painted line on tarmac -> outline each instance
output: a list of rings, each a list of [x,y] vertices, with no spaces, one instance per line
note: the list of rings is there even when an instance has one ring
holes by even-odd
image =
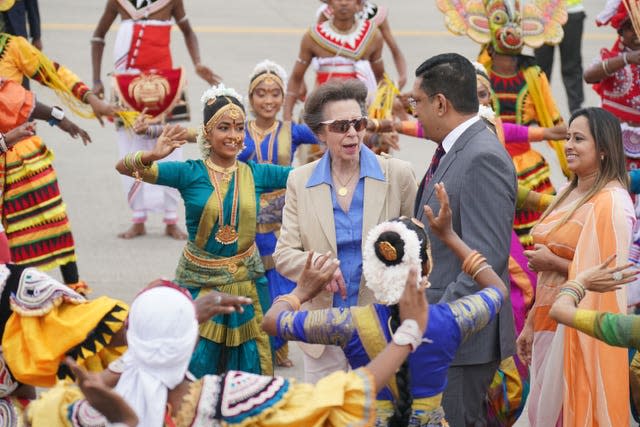
[[[198,33],[240,34],[301,35],[307,30],[302,28],[268,27],[238,27],[216,26],[193,26],[194,31]],[[397,30],[393,32],[396,37],[420,37],[424,38],[459,37],[447,31],[406,30]],[[93,31],[97,24],[75,23],[43,23],[42,28],[46,30],[59,31]],[[599,40],[608,41],[614,41],[614,34],[604,33],[587,32],[583,34],[583,40],[595,41]],[[177,26],[172,29],[177,32]],[[117,29],[117,24],[112,28]]]

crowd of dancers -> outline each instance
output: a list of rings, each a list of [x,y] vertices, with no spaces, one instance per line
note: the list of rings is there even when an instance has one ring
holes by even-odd
[[[289,77],[284,67],[270,60],[259,61],[249,78],[246,100],[204,63],[182,0],[109,0],[91,39],[92,88],[65,66],[42,53],[37,0],[0,0],[0,292],[0,426],[290,426],[628,426],[640,407],[640,317],[631,313],[640,300],[636,266],[640,260],[640,237],[636,224],[635,194],[640,192],[640,102],[640,5],[634,0],[609,0],[596,20],[617,30],[614,44],[582,72],[579,46],[585,14],[581,0],[437,0],[447,29],[481,44],[479,56],[471,60],[455,53],[441,53],[425,60],[409,78],[405,56],[392,35],[387,8],[364,0],[328,0],[319,5],[315,22],[304,34]],[[73,238],[49,148],[35,132],[34,120],[43,120],[87,144],[92,138],[68,117],[73,113],[82,118],[113,119],[121,158],[116,165],[132,214],[132,224],[119,238],[143,238],[149,212],[162,211],[167,237],[186,241],[173,280],[155,280],[141,290],[130,304],[110,297],[87,298],[89,286],[80,279]],[[179,27],[197,75],[211,85],[201,97],[202,117],[190,128],[191,109],[184,92],[187,69],[173,65],[169,45],[172,25]],[[392,157],[400,132],[437,146],[423,178],[417,180],[409,163]],[[556,105],[547,79],[554,47],[559,44],[571,115],[565,122]],[[303,353],[303,382],[274,375],[274,366],[291,367],[289,341],[297,341]],[[119,16],[110,85],[103,84],[102,59],[106,34]],[[42,104],[29,89],[29,79],[54,90],[67,110]],[[582,78],[601,96],[601,107],[583,107]],[[568,181],[561,189],[552,187],[550,164],[557,164]],[[182,145],[197,143],[202,158],[182,161]],[[390,49],[398,79],[390,80],[381,55]],[[550,163],[531,144],[546,140],[556,158]],[[316,71],[315,87],[307,88],[303,79],[310,66]],[[64,284],[41,272],[59,267]],[[185,230],[178,222],[179,203],[185,204]],[[536,49],[535,57],[521,54],[525,46]],[[300,105],[301,122],[291,120]]]

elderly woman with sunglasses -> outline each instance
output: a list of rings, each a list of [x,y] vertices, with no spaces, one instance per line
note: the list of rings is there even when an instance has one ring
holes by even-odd
[[[304,119],[321,143],[328,147],[322,158],[292,171],[288,179],[281,233],[273,256],[277,271],[296,282],[310,251],[320,254],[330,252],[340,260],[340,267],[335,273],[327,289],[307,304],[304,309],[315,309],[361,305],[373,302],[373,295],[364,288],[362,278],[362,246],[369,231],[380,222],[403,215],[411,217],[417,189],[416,181],[411,165],[403,161],[375,155],[362,143],[367,122],[364,114],[367,89],[358,80],[330,81],[316,89],[306,100]],[[314,382],[334,371],[347,369],[348,363],[341,349],[334,346],[300,344],[304,353],[305,381]]]

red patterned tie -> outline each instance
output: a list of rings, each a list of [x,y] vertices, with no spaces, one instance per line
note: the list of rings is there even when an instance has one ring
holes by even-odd
[[[434,155],[433,155],[431,163],[424,177],[423,182],[423,192],[425,188],[426,189],[430,181],[434,175],[441,159],[446,153],[444,149],[440,143],[435,151]]]

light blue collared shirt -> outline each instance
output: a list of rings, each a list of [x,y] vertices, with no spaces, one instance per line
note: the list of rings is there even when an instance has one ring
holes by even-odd
[[[307,188],[323,184],[330,185],[335,227],[337,254],[347,290],[347,299],[343,300],[339,293],[334,294],[333,301],[333,307],[348,307],[357,305],[359,289],[362,273],[362,256],[364,185],[366,177],[385,182],[385,176],[374,153],[367,147],[361,143],[360,152],[360,176],[348,212],[344,212],[338,203],[335,189],[332,178],[330,156],[328,150],[323,156],[314,170],[306,185]]]

